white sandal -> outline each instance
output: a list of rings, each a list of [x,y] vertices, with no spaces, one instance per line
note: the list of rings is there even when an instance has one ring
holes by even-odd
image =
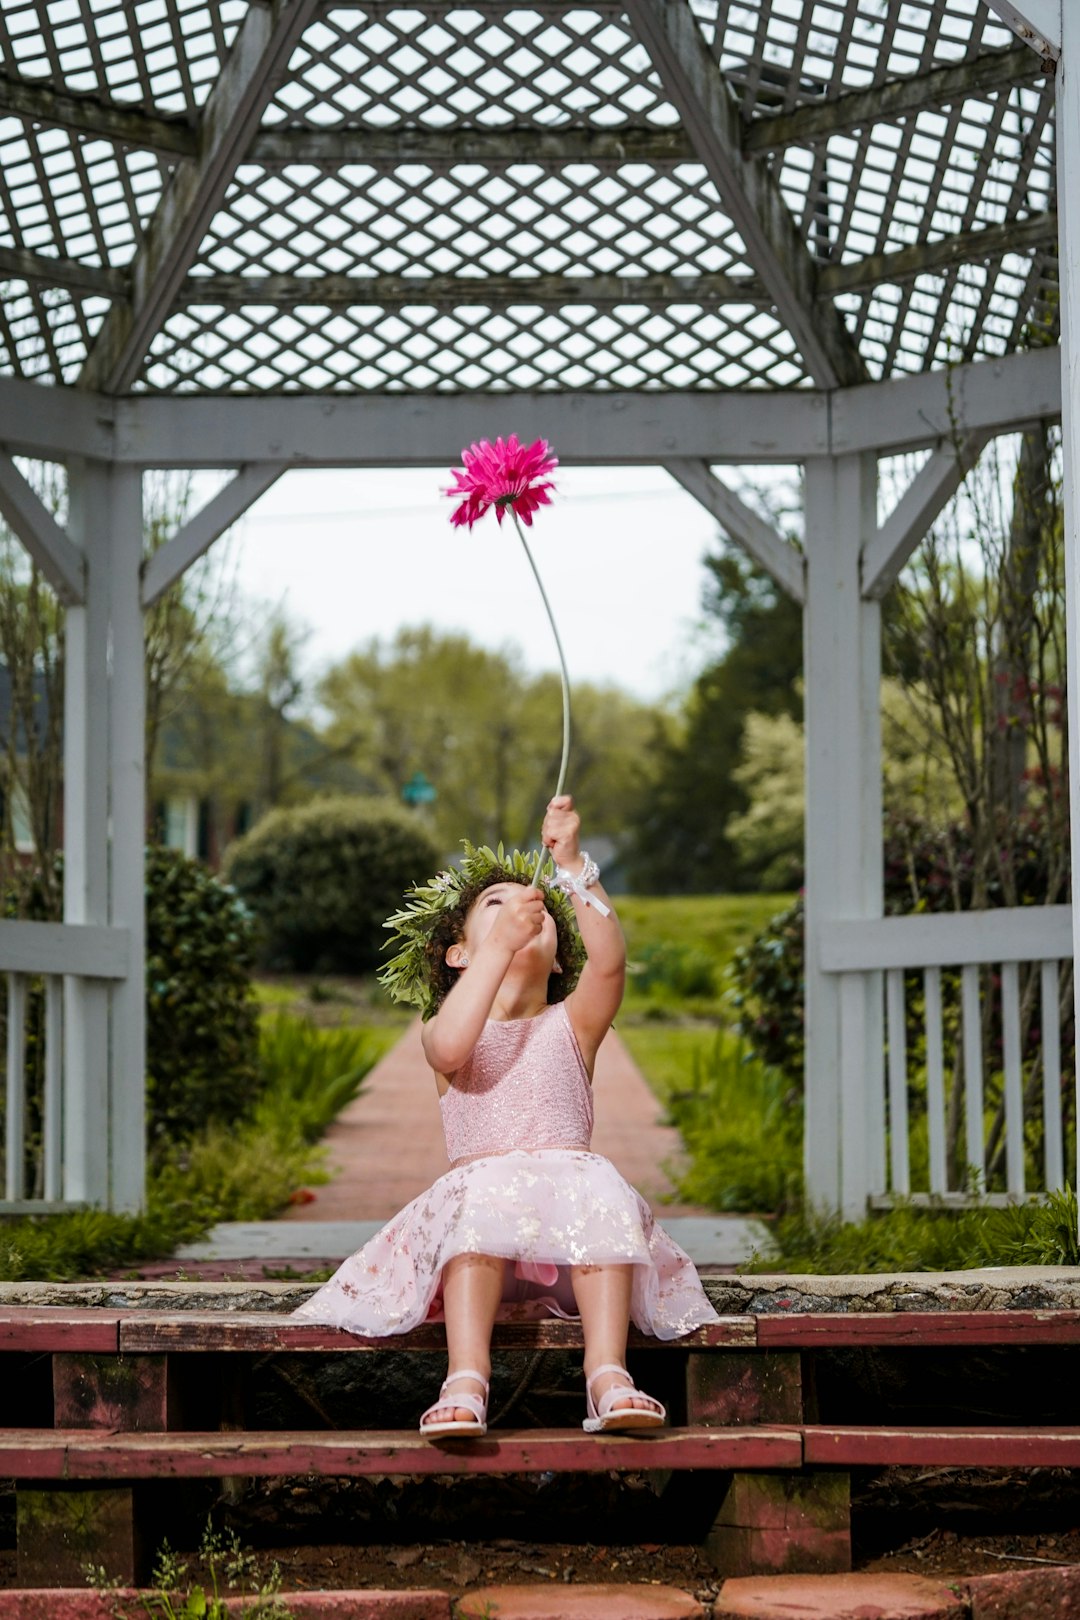
[[[418,1430],[422,1437],[435,1438],[446,1436],[482,1437],[487,1431],[487,1404],[490,1382],[474,1369],[461,1369],[447,1376],[441,1387],[439,1399],[422,1414]],[[475,1414],[472,1420],[449,1419],[427,1422],[431,1414],[446,1407],[467,1409]],[[454,1392],[446,1399],[450,1386],[462,1379],[471,1379],[483,1385],[483,1396],[467,1392]]]
[[[666,1408],[656,1399],[637,1390],[625,1367],[618,1364],[603,1364],[587,1377],[586,1384],[588,1417],[583,1421],[583,1429],[590,1433],[662,1427],[667,1422]],[[620,1373],[627,1382],[620,1384],[612,1384],[594,1403],[591,1386],[597,1378],[608,1373]],[[648,1408],[616,1403],[630,1394],[649,1403]]]

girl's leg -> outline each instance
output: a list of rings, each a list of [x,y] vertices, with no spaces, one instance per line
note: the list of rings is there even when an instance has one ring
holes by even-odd
[[[585,1345],[584,1368],[586,1376],[590,1376],[594,1368],[606,1364],[625,1365],[633,1270],[630,1264],[576,1265],[571,1272],[574,1295],[581,1315]],[[621,1382],[616,1374],[607,1374],[598,1379],[593,1388],[596,1400],[612,1385]],[[626,1404],[646,1408],[651,1404],[641,1397],[628,1397]]]
[[[470,1253],[457,1256],[446,1264],[443,1276],[443,1299],[449,1359],[447,1376],[452,1378],[457,1368],[472,1368],[489,1378],[490,1374],[490,1339],[496,1313],[502,1296],[505,1262],[502,1258]],[[475,1415],[467,1409],[445,1405],[432,1412],[432,1421],[470,1421]],[[460,1387],[465,1392],[482,1396],[483,1388],[474,1380],[463,1380]]]

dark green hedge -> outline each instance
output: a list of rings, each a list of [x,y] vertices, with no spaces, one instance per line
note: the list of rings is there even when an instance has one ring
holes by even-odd
[[[388,801],[352,798],[329,798],[301,808],[273,810],[227,852],[225,873],[259,923],[261,961],[270,969],[282,971],[361,973],[378,965],[386,935],[381,925],[400,903],[404,888],[436,870],[439,851],[412,813]]]
[[[261,1088],[256,1005],[252,993],[255,930],[253,919],[237,895],[200,863],[169,849],[150,847],[146,855],[148,1129],[150,1143],[183,1140],[214,1120],[235,1120],[249,1111]]]

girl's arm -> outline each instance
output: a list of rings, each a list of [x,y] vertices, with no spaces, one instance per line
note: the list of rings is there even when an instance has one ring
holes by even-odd
[[[542,894],[522,886],[502,899],[497,919],[489,932],[471,952],[467,972],[462,973],[437,1014],[423,1026],[422,1045],[428,1062],[438,1075],[451,1076],[467,1060],[480,1036],[508,968],[516,952],[541,932],[546,911]],[[464,953],[465,947],[457,943],[446,954],[451,967],[459,965],[451,953]]]
[[[587,891],[609,907],[607,917],[572,892],[571,896],[577,922],[588,957],[576,987],[565,1003],[573,1028],[590,1073],[597,1050],[622,1001],[625,982],[626,950],[622,931],[611,901],[598,882]],[[580,820],[568,795],[550,800],[543,828],[543,840],[561,867],[576,875],[584,868],[580,848]]]

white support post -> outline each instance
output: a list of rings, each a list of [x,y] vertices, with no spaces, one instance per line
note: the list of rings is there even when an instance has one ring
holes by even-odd
[[[109,922],[108,887],[108,692],[110,479],[105,463],[72,458],[69,464],[69,534],[83,553],[86,583],[84,604],[67,609],[64,729],[64,922],[103,925]],[[105,981],[65,978],[65,1063],[63,1093],[63,1198],[106,1206],[109,1198],[108,1116],[109,988]]]
[[[1072,871],[1080,873],[1080,200],[1075,192],[1080,174],[1080,18],[1074,6],[1061,5],[1061,52],[1057,70],[1057,159],[1059,179],[1059,248],[1061,331],[1063,487],[1067,622],[1067,699],[1069,716],[1069,762]],[[1074,894],[1072,916],[1074,961],[1080,961],[1080,907]],[[1080,1056],[1078,1052],[1077,1097],[1080,1106]],[[1076,1182],[1080,1186],[1080,1162]]]
[[[144,768],[144,650],[141,596],[142,524],[141,470],[93,461],[73,461],[69,469],[71,530],[85,563],[86,602],[68,610],[64,774],[65,922],[125,928],[130,944],[125,976],[115,979],[65,978],[63,1117],[63,1197],[124,1210],[137,1210],[143,1202],[145,1169]]]
[[[877,1099],[884,1080],[880,975],[862,975],[859,988],[822,968],[822,930],[833,920],[883,916],[880,731],[880,606],[860,596],[860,551],[876,530],[876,459],[866,453],[812,461],[806,466],[806,600],[804,642],[806,725],[806,1096],[805,1163],[807,1195],[812,1205],[856,1219],[864,1214],[882,1163],[882,1144],[870,1141],[870,1127],[881,1129],[882,1111]]]
[[[145,655],[141,581],[143,526],[141,469],[113,467],[110,473],[112,492],[109,527],[111,652],[109,749],[110,837],[110,924],[129,931],[130,951],[127,976],[114,983],[111,996],[110,1043],[110,1204],[116,1210],[134,1211],[143,1205],[145,1186]]]

